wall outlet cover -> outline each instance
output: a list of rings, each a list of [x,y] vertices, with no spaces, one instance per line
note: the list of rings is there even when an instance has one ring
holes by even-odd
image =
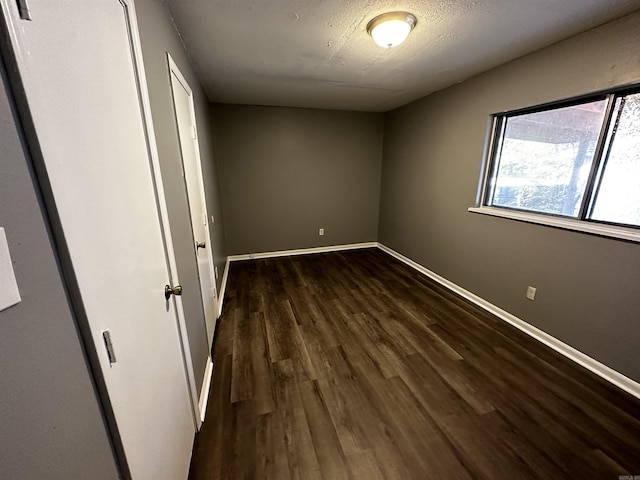
[[[528,286],[526,294],[526,297],[530,300],[535,300],[535,298],[537,290],[535,287],[529,286]]]

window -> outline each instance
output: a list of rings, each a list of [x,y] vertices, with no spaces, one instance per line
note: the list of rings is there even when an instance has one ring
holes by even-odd
[[[574,229],[592,231],[584,225],[629,229],[640,228],[640,92],[636,90],[601,94],[563,103],[494,115],[487,170],[481,193],[481,207],[469,210],[559,226],[565,218]],[[631,239],[640,241],[640,231],[630,232]],[[584,227],[576,227],[578,221]]]

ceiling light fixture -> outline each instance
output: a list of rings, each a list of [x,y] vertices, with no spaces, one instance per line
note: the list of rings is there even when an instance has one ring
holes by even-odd
[[[415,16],[406,12],[389,12],[378,16],[372,19],[367,25],[367,31],[378,45],[385,48],[391,48],[397,46],[405,41],[412,29],[416,26],[417,20]]]

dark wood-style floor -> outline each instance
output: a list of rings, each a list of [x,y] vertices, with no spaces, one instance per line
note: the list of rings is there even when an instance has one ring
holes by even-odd
[[[618,475],[640,475],[640,402],[378,250],[370,249],[233,263],[215,349],[215,367],[206,420],[194,446],[190,479],[366,479],[618,479]]]

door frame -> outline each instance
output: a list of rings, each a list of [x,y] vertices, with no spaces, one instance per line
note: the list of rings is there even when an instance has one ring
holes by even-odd
[[[126,452],[123,445],[100,362],[99,355],[104,355],[100,346],[96,345],[80,291],[79,283],[73,267],[61,220],[47,172],[47,167],[41,148],[21,75],[25,63],[19,46],[17,30],[21,27],[14,20],[13,12],[17,7],[16,1],[0,0],[0,48],[21,126],[43,200],[44,214],[48,219],[66,290],[78,329],[79,337],[92,378],[117,466],[123,478],[131,478]],[[131,47],[133,68],[148,151],[153,185],[157,200],[157,205],[169,279],[172,285],[179,284],[178,273],[154,129],[134,0],[115,0],[123,6]],[[198,397],[182,301],[180,297],[173,295],[180,349],[187,382],[185,387],[189,396],[195,432],[199,430],[202,423],[199,413]]]
[[[207,338],[209,357],[211,354],[212,340],[217,326],[218,312],[218,293],[217,289],[213,251],[212,235],[211,235],[204,183],[202,170],[202,166],[197,131],[197,122],[193,98],[193,92],[188,83],[182,74],[169,52],[166,53],[170,80],[170,86],[175,117],[177,134],[179,139],[179,121],[175,104],[175,78],[187,92],[189,99],[190,120],[195,130],[194,146],[195,156],[194,160],[197,174],[198,194],[203,205],[205,226],[208,241],[210,248],[205,250],[209,260],[209,265],[210,275],[213,283],[214,297],[213,325],[213,331],[209,332],[207,329],[208,322],[206,316],[207,310],[204,305],[204,299],[202,299],[205,318],[205,330],[207,334]],[[186,177],[184,179],[187,200],[190,204],[189,195],[189,188],[188,187]],[[181,149],[181,163],[184,175],[185,170],[184,165],[185,159]],[[192,235],[195,242],[195,239],[192,226]],[[191,208],[189,208],[190,216],[191,217]],[[190,224],[193,225],[193,217]]]

